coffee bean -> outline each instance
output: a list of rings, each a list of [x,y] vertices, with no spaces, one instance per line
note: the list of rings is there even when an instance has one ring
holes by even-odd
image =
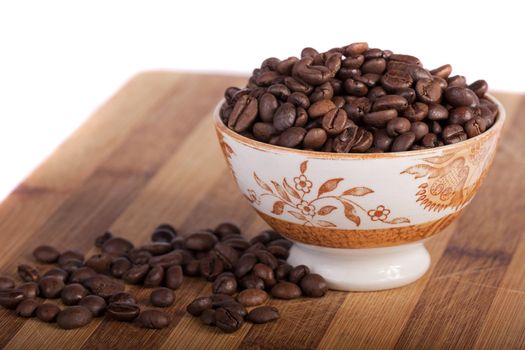
[[[38,281],[40,277],[40,275],[37,269],[32,266],[26,264],[22,264],[18,266],[17,271],[19,276],[23,281],[27,282],[31,282]]]
[[[347,113],[348,117],[355,122],[360,122],[361,118],[366,114],[370,112],[372,104],[368,98],[359,98],[349,102],[343,107]]]
[[[191,302],[186,308],[187,312],[194,316],[200,316],[204,310],[212,308],[212,301],[211,297],[199,297]]]
[[[92,313],[93,317],[98,317],[102,315],[105,311],[106,307],[106,303],[104,299],[96,295],[89,295],[81,299],[78,303],[78,305],[86,307],[91,313]]]
[[[119,237],[109,238],[102,246],[102,251],[111,255],[118,256],[123,256],[133,248],[133,244],[129,240]]]
[[[392,152],[400,152],[409,150],[415,141],[416,137],[415,133],[411,131],[409,131],[402,134],[400,135],[395,138],[392,144],[391,149]]]
[[[468,121],[467,121],[464,127],[467,134],[468,138],[471,138],[479,135],[485,131],[487,127],[487,123],[485,118],[477,117]]]
[[[442,136],[443,140],[445,144],[451,144],[466,140],[467,139],[467,135],[464,131],[463,127],[461,125],[455,124],[449,124],[443,129]]]
[[[273,94],[269,93],[264,93],[261,97],[258,104],[260,119],[265,122],[270,122],[273,120],[274,114],[278,107],[279,107],[279,103],[277,99]]]
[[[361,67],[361,71],[364,73],[368,73],[381,74],[383,73],[386,67],[386,60],[383,58],[374,58],[367,60]]]
[[[174,290],[177,289],[182,285],[183,281],[183,272],[181,267],[177,265],[173,265],[175,266],[171,266],[166,270],[165,275],[165,281],[166,287],[167,287]]]
[[[386,110],[382,110],[368,113],[363,117],[363,121],[368,124],[372,126],[380,128],[385,127],[387,123],[398,116],[398,113],[396,109],[388,109]]]
[[[272,255],[272,254],[265,250],[258,250],[254,252],[256,256],[261,263],[266,265],[270,267],[272,270],[278,267],[278,263],[277,259]]]
[[[371,100],[373,102],[379,98],[388,94],[387,93],[381,86],[376,86],[369,90],[369,91],[367,95],[367,98]]]
[[[334,152],[341,153],[348,153],[352,147],[356,144],[357,140],[357,134],[359,129],[356,125],[352,125],[346,129],[334,139],[332,147]]]
[[[268,298],[268,294],[263,290],[256,288],[249,288],[251,289],[246,289],[240,292],[237,296],[237,301],[246,307],[259,305],[265,302]]]
[[[342,132],[344,129],[348,120],[346,112],[342,109],[334,108],[325,114],[322,119],[322,125],[327,134],[332,135],[336,135]]]
[[[235,276],[239,278],[243,277],[244,276],[252,270],[254,266],[257,262],[257,259],[254,254],[246,253],[245,254],[241,256],[237,263],[235,267]]]
[[[45,303],[38,306],[35,312],[36,317],[40,320],[44,322],[50,323],[55,321],[57,317],[57,316],[61,311],[60,307],[54,304],[49,303]]]
[[[325,279],[321,276],[317,274],[308,274],[302,278],[300,282],[301,289],[304,294],[309,297],[320,297],[325,295],[328,289],[327,283]]]
[[[336,108],[335,104],[329,99],[324,99],[314,102],[308,109],[308,115],[312,118],[317,118],[323,116],[328,112],[331,110]]]
[[[300,92],[308,95],[313,91],[313,87],[299,78],[288,77],[284,77],[284,84],[293,92]]]
[[[150,310],[145,310],[141,312],[137,319],[138,322],[142,327],[152,329],[160,329],[165,328],[169,326],[171,322],[171,318],[169,314],[165,312],[159,310],[149,309]]]
[[[310,273],[310,269],[307,266],[303,265],[298,265],[291,270],[289,274],[289,281],[295,284],[298,284],[301,279],[305,276]]]
[[[444,120],[448,118],[449,114],[448,109],[443,106],[439,104],[430,104],[428,110],[428,119],[437,121],[440,120]]]
[[[149,259],[149,265],[153,267],[154,266],[158,265],[162,267],[166,268],[170,266],[182,264],[184,258],[183,254],[179,251],[174,251],[167,254],[162,255],[153,257]],[[196,242],[191,242],[196,246],[205,247],[200,241],[200,243]]]
[[[102,253],[104,254],[99,254],[91,256],[85,263],[86,266],[91,268],[97,272],[100,273],[105,273],[109,272],[111,264],[113,258],[111,255]]]
[[[488,85],[486,81],[484,80],[477,80],[468,86],[469,89],[471,90],[480,98],[484,97],[484,96],[488,89]]]
[[[232,295],[236,292],[237,288],[237,281],[232,272],[226,272],[221,274],[217,277],[213,283],[212,288],[212,292],[218,294],[223,294]]]
[[[48,276],[46,277],[42,277],[39,282],[39,286],[40,294],[45,298],[58,298],[61,292],[65,285],[63,280],[58,277]]]
[[[115,294],[124,290],[124,285],[117,281],[106,276],[99,275],[88,278],[81,283],[94,294],[99,296],[103,298],[107,298],[114,294]]]
[[[65,281],[68,279],[69,275],[70,274],[66,271],[60,268],[53,268],[49,270],[44,274],[44,277],[49,276],[51,276],[58,277],[64,281]],[[88,268],[91,270],[93,269]]]
[[[61,268],[71,274],[71,273],[80,268],[84,266],[84,263],[80,260],[75,259],[71,259],[60,265]]]
[[[278,83],[279,84],[274,84],[268,87],[267,92],[272,94],[279,99],[284,101],[290,96],[291,92],[288,87],[287,88],[284,84]]]
[[[154,242],[149,244],[143,245],[139,249],[149,252],[153,256],[161,255],[165,254],[173,250],[171,243],[165,242]]]
[[[323,99],[331,99],[334,95],[333,87],[332,86],[330,82],[326,82],[321,85],[317,86],[312,93],[309,98],[310,102],[313,103]]]
[[[377,48],[370,48],[363,53],[365,58],[366,59],[370,59],[382,57],[382,55],[383,53],[381,49]]]
[[[413,80],[409,73],[405,71],[399,70],[389,70],[382,76],[381,81],[382,86],[388,91],[393,91],[403,88],[409,88],[413,85]]]
[[[163,267],[159,265],[155,265],[150,269],[145,278],[143,283],[145,287],[154,287],[159,286],[162,282],[164,278],[164,269]]]
[[[21,290],[24,295],[25,298],[33,298],[38,297],[40,293],[38,285],[36,282],[27,282],[18,286],[16,289]]]
[[[221,259],[220,259],[215,256],[209,256],[203,258],[199,260],[199,267],[201,275],[209,280],[215,279],[219,274],[223,272],[224,268],[224,265]]]
[[[278,281],[287,280],[290,272],[293,268],[290,264],[285,263],[280,265],[279,265],[277,269],[275,271],[275,277]]]
[[[185,275],[190,276],[199,276],[200,274],[200,264],[198,260],[194,260],[183,266],[183,271]]]
[[[239,98],[235,104],[231,113],[228,120],[228,126],[237,132],[242,132],[249,128],[255,119],[257,115],[258,111],[258,103],[257,99],[248,95],[244,95]]]
[[[138,248],[132,248],[126,255],[126,256],[132,263],[133,264],[137,265],[141,265],[149,263],[152,258],[153,257],[151,253],[142,249]]]
[[[409,120],[405,118],[401,117],[402,118],[395,118],[389,121],[386,126],[386,133],[391,137],[396,137],[410,130],[411,128],[411,124]],[[391,141],[387,145],[386,149],[388,149],[389,145],[390,145]],[[376,147],[382,148],[382,145],[377,146],[376,144]]]
[[[447,78],[447,83],[448,87],[458,87],[465,88],[467,84],[466,83],[466,79],[465,77],[460,75],[455,75],[457,76],[454,76]]]
[[[118,302],[114,302],[109,304],[106,311],[106,314],[118,321],[126,322],[130,322],[134,320],[139,315],[140,311],[140,307],[135,304]]]
[[[136,304],[136,300],[134,296],[127,292],[119,292],[112,295],[108,298],[108,303],[121,303]]]
[[[33,256],[38,262],[45,263],[53,263],[57,262],[60,255],[60,253],[53,247],[47,245],[43,245],[38,247],[33,251]]]
[[[431,74],[445,79],[449,76],[452,70],[452,68],[450,64],[446,64],[430,71]]]
[[[202,232],[198,232],[191,234],[184,239],[185,244],[185,248],[197,251],[207,251],[211,250],[217,241],[217,239],[212,233],[203,231]]]
[[[112,233],[108,231],[107,231],[102,234],[96,237],[94,243],[97,248],[101,248],[106,241],[113,237]]]
[[[346,92],[351,95],[360,97],[365,96],[368,92],[368,87],[362,82],[351,78],[344,80],[344,84],[343,86]]]
[[[247,316],[246,319],[251,322],[257,324],[262,324],[270,322],[276,320],[280,317],[278,310],[274,307],[270,306],[261,306],[250,311]]]
[[[283,259],[287,259],[289,255],[289,250],[281,246],[268,246],[267,250],[277,258]],[[357,145],[353,147],[355,148]]]
[[[450,87],[450,83],[449,86],[444,92],[444,95],[447,102],[454,107],[468,106],[473,107],[479,105],[479,100],[475,93],[471,90],[467,88],[461,87]]]
[[[405,110],[408,106],[408,101],[403,97],[399,95],[386,95],[378,98],[374,102],[372,107],[372,111],[379,111],[393,109],[397,110],[399,112]]]
[[[232,300],[223,302],[219,305],[216,307],[218,308],[222,307],[223,308],[234,313],[238,314],[242,317],[244,317],[247,315],[247,311],[245,307],[241,304],[236,301],[232,298]]]
[[[348,45],[343,48],[343,54],[346,56],[354,56],[363,54],[363,53],[369,49],[368,43],[364,42],[360,42],[356,43],[353,43]]]
[[[307,95],[301,92],[293,92],[288,98],[286,102],[291,103],[297,107],[301,107],[307,110],[310,105],[310,100]],[[260,118],[264,121],[271,121],[262,118]]]
[[[211,326],[211,325],[215,325],[215,310],[211,309],[205,309],[199,317],[201,321],[203,324]]]
[[[78,306],[73,306],[67,307],[58,314],[57,319],[57,323],[61,328],[66,329],[70,329],[79,328],[84,326],[90,323],[93,317],[91,311],[85,307],[77,305]]]
[[[342,66],[348,68],[352,69],[356,69],[360,68],[363,63],[364,63],[365,59],[363,55],[356,55],[354,56],[349,56],[344,59],[341,63]]]
[[[276,298],[281,299],[293,299],[297,298],[301,296],[301,289],[295,284],[290,282],[282,281],[276,284],[271,290],[271,295]]]
[[[252,273],[250,273],[241,278],[240,283],[241,288],[245,289],[256,288],[260,289],[264,289],[265,287],[264,281],[260,278],[256,276]]]
[[[386,130],[387,129],[376,129],[374,132],[374,138],[373,143],[374,147],[380,150],[385,152],[389,150],[393,141],[393,138],[389,136]]]
[[[123,257],[119,257],[112,260],[110,268],[111,275],[117,278],[121,278],[125,272],[129,270],[130,269],[132,265],[131,263],[127,258]]]
[[[332,76],[332,72],[327,67],[315,65],[311,65],[313,62],[313,60],[309,58],[304,58],[298,61],[294,66],[292,70],[292,75],[307,83],[311,85],[319,85],[323,83],[328,81]]]
[[[150,301],[153,306],[162,307],[167,307],[172,305],[175,301],[175,294],[172,290],[168,288],[161,287],[153,290],[150,295]]]
[[[295,64],[299,59],[296,57],[290,57],[278,63],[276,67],[276,71],[284,75],[290,75],[293,67]]]
[[[60,294],[62,300],[65,305],[74,305],[78,303],[83,298],[88,295],[88,291],[85,287],[78,283],[73,283],[65,286],[62,290]]]
[[[415,89],[418,99],[423,102],[428,104],[440,102],[442,91],[441,87],[438,82],[434,81],[430,79],[421,79],[417,81]]]
[[[10,277],[4,276],[0,276],[0,291],[3,291],[11,289],[15,287],[15,281]]]
[[[422,139],[425,135],[429,133],[429,129],[427,124],[423,122],[415,122],[411,124],[411,131],[414,132],[416,141],[418,141]]]
[[[97,273],[96,271],[90,267],[84,266],[72,271],[69,277],[68,283],[80,283],[84,281],[86,279],[94,276],[98,274]]]
[[[253,275],[261,279],[264,283],[266,288],[271,288],[276,282],[273,269],[266,265],[261,263],[259,263],[254,266],[253,271]]]
[[[2,306],[5,308],[9,309],[13,309],[25,298],[24,294],[21,290],[15,289],[10,289],[8,290],[0,291],[0,306]]]
[[[450,110],[450,114],[449,119],[450,123],[455,124],[463,125],[464,124],[468,121],[474,118],[474,111],[469,107],[461,106],[463,107],[458,107]]]
[[[421,143],[423,146],[428,148],[437,147],[438,145],[438,138],[436,134],[432,133],[428,133],[422,138]]]
[[[150,269],[150,265],[146,264],[142,264],[144,265],[135,265],[133,266],[127,271],[123,274],[122,278],[126,283],[133,284],[138,284],[143,282]]]
[[[243,322],[243,317],[237,313],[231,311],[224,308],[218,308],[215,313],[215,322],[216,326],[224,332],[228,333],[232,333],[240,328]]]
[[[410,106],[403,112],[403,116],[410,120],[411,122],[422,121],[428,115],[429,109],[428,105],[424,103],[418,102],[417,102]]]
[[[303,145],[305,149],[309,149],[316,150],[322,147],[322,145],[326,142],[327,136],[327,134],[325,130],[321,128],[311,128],[305,135],[303,141]]]
[[[19,303],[16,308],[16,315],[20,317],[29,318],[35,316],[36,310],[40,303],[33,299],[25,299]]]

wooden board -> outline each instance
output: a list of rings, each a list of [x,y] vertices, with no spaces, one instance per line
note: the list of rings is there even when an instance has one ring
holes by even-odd
[[[34,319],[26,320],[14,317],[10,311],[0,310],[0,346],[10,349],[167,349],[171,348],[190,349],[248,348],[329,349],[404,349],[447,348],[512,349],[525,348],[525,148],[525,97],[511,94],[497,94],[507,109],[509,116],[493,168],[477,196],[453,225],[427,243],[432,256],[432,269],[416,283],[400,289],[369,293],[330,292],[325,298],[269,302],[281,310],[282,317],[277,323],[255,326],[247,324],[236,334],[224,334],[213,328],[205,327],[184,312],[185,306],[196,296],[209,292],[210,286],[198,279],[188,279],[177,293],[177,303],[168,310],[175,316],[172,326],[160,331],[143,330],[133,326],[100,319],[81,329],[66,331]],[[108,229],[137,243],[145,242],[156,225],[162,222],[171,222],[183,231],[214,226],[224,220],[237,222],[250,237],[266,227],[237,191],[220,152],[211,122],[211,112],[227,86],[245,84],[245,77],[179,74],[168,72],[148,72],[136,76],[103,106],[10,195],[0,206],[0,271],[13,274],[20,261],[31,261],[30,253],[39,244],[46,243],[62,248],[71,247],[88,252],[95,236]],[[148,290],[138,292],[143,299],[148,296]]]

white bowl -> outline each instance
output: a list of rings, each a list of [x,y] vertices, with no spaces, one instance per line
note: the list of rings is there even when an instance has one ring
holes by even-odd
[[[214,121],[222,151],[240,190],[258,213],[272,228],[296,243],[291,250],[289,260],[293,265],[304,264],[325,277],[332,289],[361,291],[394,288],[413,282],[426,272],[430,263],[430,257],[422,242],[427,238],[441,231],[452,222],[472,199],[486,176],[492,162],[505,117],[505,110],[498,101],[490,97],[498,105],[499,115],[494,125],[483,134],[460,143],[429,149],[394,153],[356,154],[323,153],[285,148],[252,140],[236,133],[225,126],[219,116],[220,102],[214,113]]]

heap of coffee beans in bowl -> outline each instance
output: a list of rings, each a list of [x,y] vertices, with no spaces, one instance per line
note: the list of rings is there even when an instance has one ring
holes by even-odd
[[[460,75],[451,76],[452,67],[447,64],[432,70],[425,69],[417,57],[369,47],[367,43],[359,42],[321,53],[309,47],[302,50],[300,58],[292,57],[282,60],[272,57],[263,61],[261,67],[254,70],[245,89],[230,87],[225,92],[225,100],[220,110],[221,119],[229,128],[242,135],[259,141],[285,147],[326,152],[349,153],[396,152],[431,148],[460,142],[483,133],[493,125],[498,113],[497,105],[485,96],[489,85],[483,80],[478,80],[468,85],[465,77]]]
[[[245,321],[255,324],[260,324],[275,321],[281,317],[277,308],[268,304],[270,298],[288,300],[303,297],[322,297],[327,291],[327,284],[323,277],[310,271],[306,265],[292,266],[286,262],[292,242],[271,230],[264,231],[250,240],[243,237],[239,228],[231,223],[222,223],[214,229],[198,230],[182,237],[170,224],[159,225],[151,235],[151,242],[138,246],[123,237],[117,237],[108,232],[96,238],[95,245],[100,251],[86,258],[82,252],[69,249],[62,252],[51,246],[45,245],[37,247],[32,254],[39,265],[21,264],[17,270],[21,283],[6,275],[0,275],[0,305],[8,309],[13,309],[17,316],[25,318],[35,317],[44,323],[56,322],[62,329],[73,329],[85,326],[95,318],[105,316],[120,322],[132,322],[143,328],[160,329],[168,327],[172,321],[172,314],[162,309],[174,305],[176,301],[175,291],[182,286],[186,276],[203,278],[212,283],[211,293],[201,296],[184,306],[189,314],[199,318],[202,324],[216,327],[224,332],[231,333],[241,328]],[[151,289],[147,302],[143,303],[125,288],[126,283]]]

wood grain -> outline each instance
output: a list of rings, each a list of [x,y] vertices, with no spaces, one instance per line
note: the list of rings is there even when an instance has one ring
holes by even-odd
[[[509,116],[493,168],[478,194],[456,222],[439,235],[426,243],[433,258],[430,271],[420,280],[404,288],[372,293],[329,292],[323,299],[303,299],[287,302],[272,300],[267,303],[280,309],[282,317],[277,323],[254,326],[247,324],[236,334],[223,334],[211,327],[205,327],[184,312],[184,308],[194,297],[209,293],[210,285],[201,280],[188,277],[183,287],[177,291],[177,302],[167,310],[173,315],[173,325],[161,331],[143,330],[131,324],[119,324],[107,319],[99,319],[82,329],[65,331],[33,319],[25,320],[14,317],[10,311],[0,310],[0,346],[10,349],[169,349],[173,348],[188,349],[270,349],[274,348],[297,349],[402,349],[443,348],[516,349],[525,348],[525,201],[523,197],[525,190],[525,96],[497,93]],[[249,237],[266,227],[237,190],[222,158],[212,127],[211,112],[227,86],[244,84],[245,78],[213,75],[197,75],[166,72],[148,72],[136,76],[102,107],[0,204],[0,270],[11,275],[19,262],[29,261],[32,249],[43,242],[61,248],[72,247],[92,254],[92,243],[95,236],[108,229],[137,243],[145,242],[156,225],[163,222],[173,223],[184,232],[214,226],[225,219],[237,222]],[[144,304],[150,291],[129,287]]]

